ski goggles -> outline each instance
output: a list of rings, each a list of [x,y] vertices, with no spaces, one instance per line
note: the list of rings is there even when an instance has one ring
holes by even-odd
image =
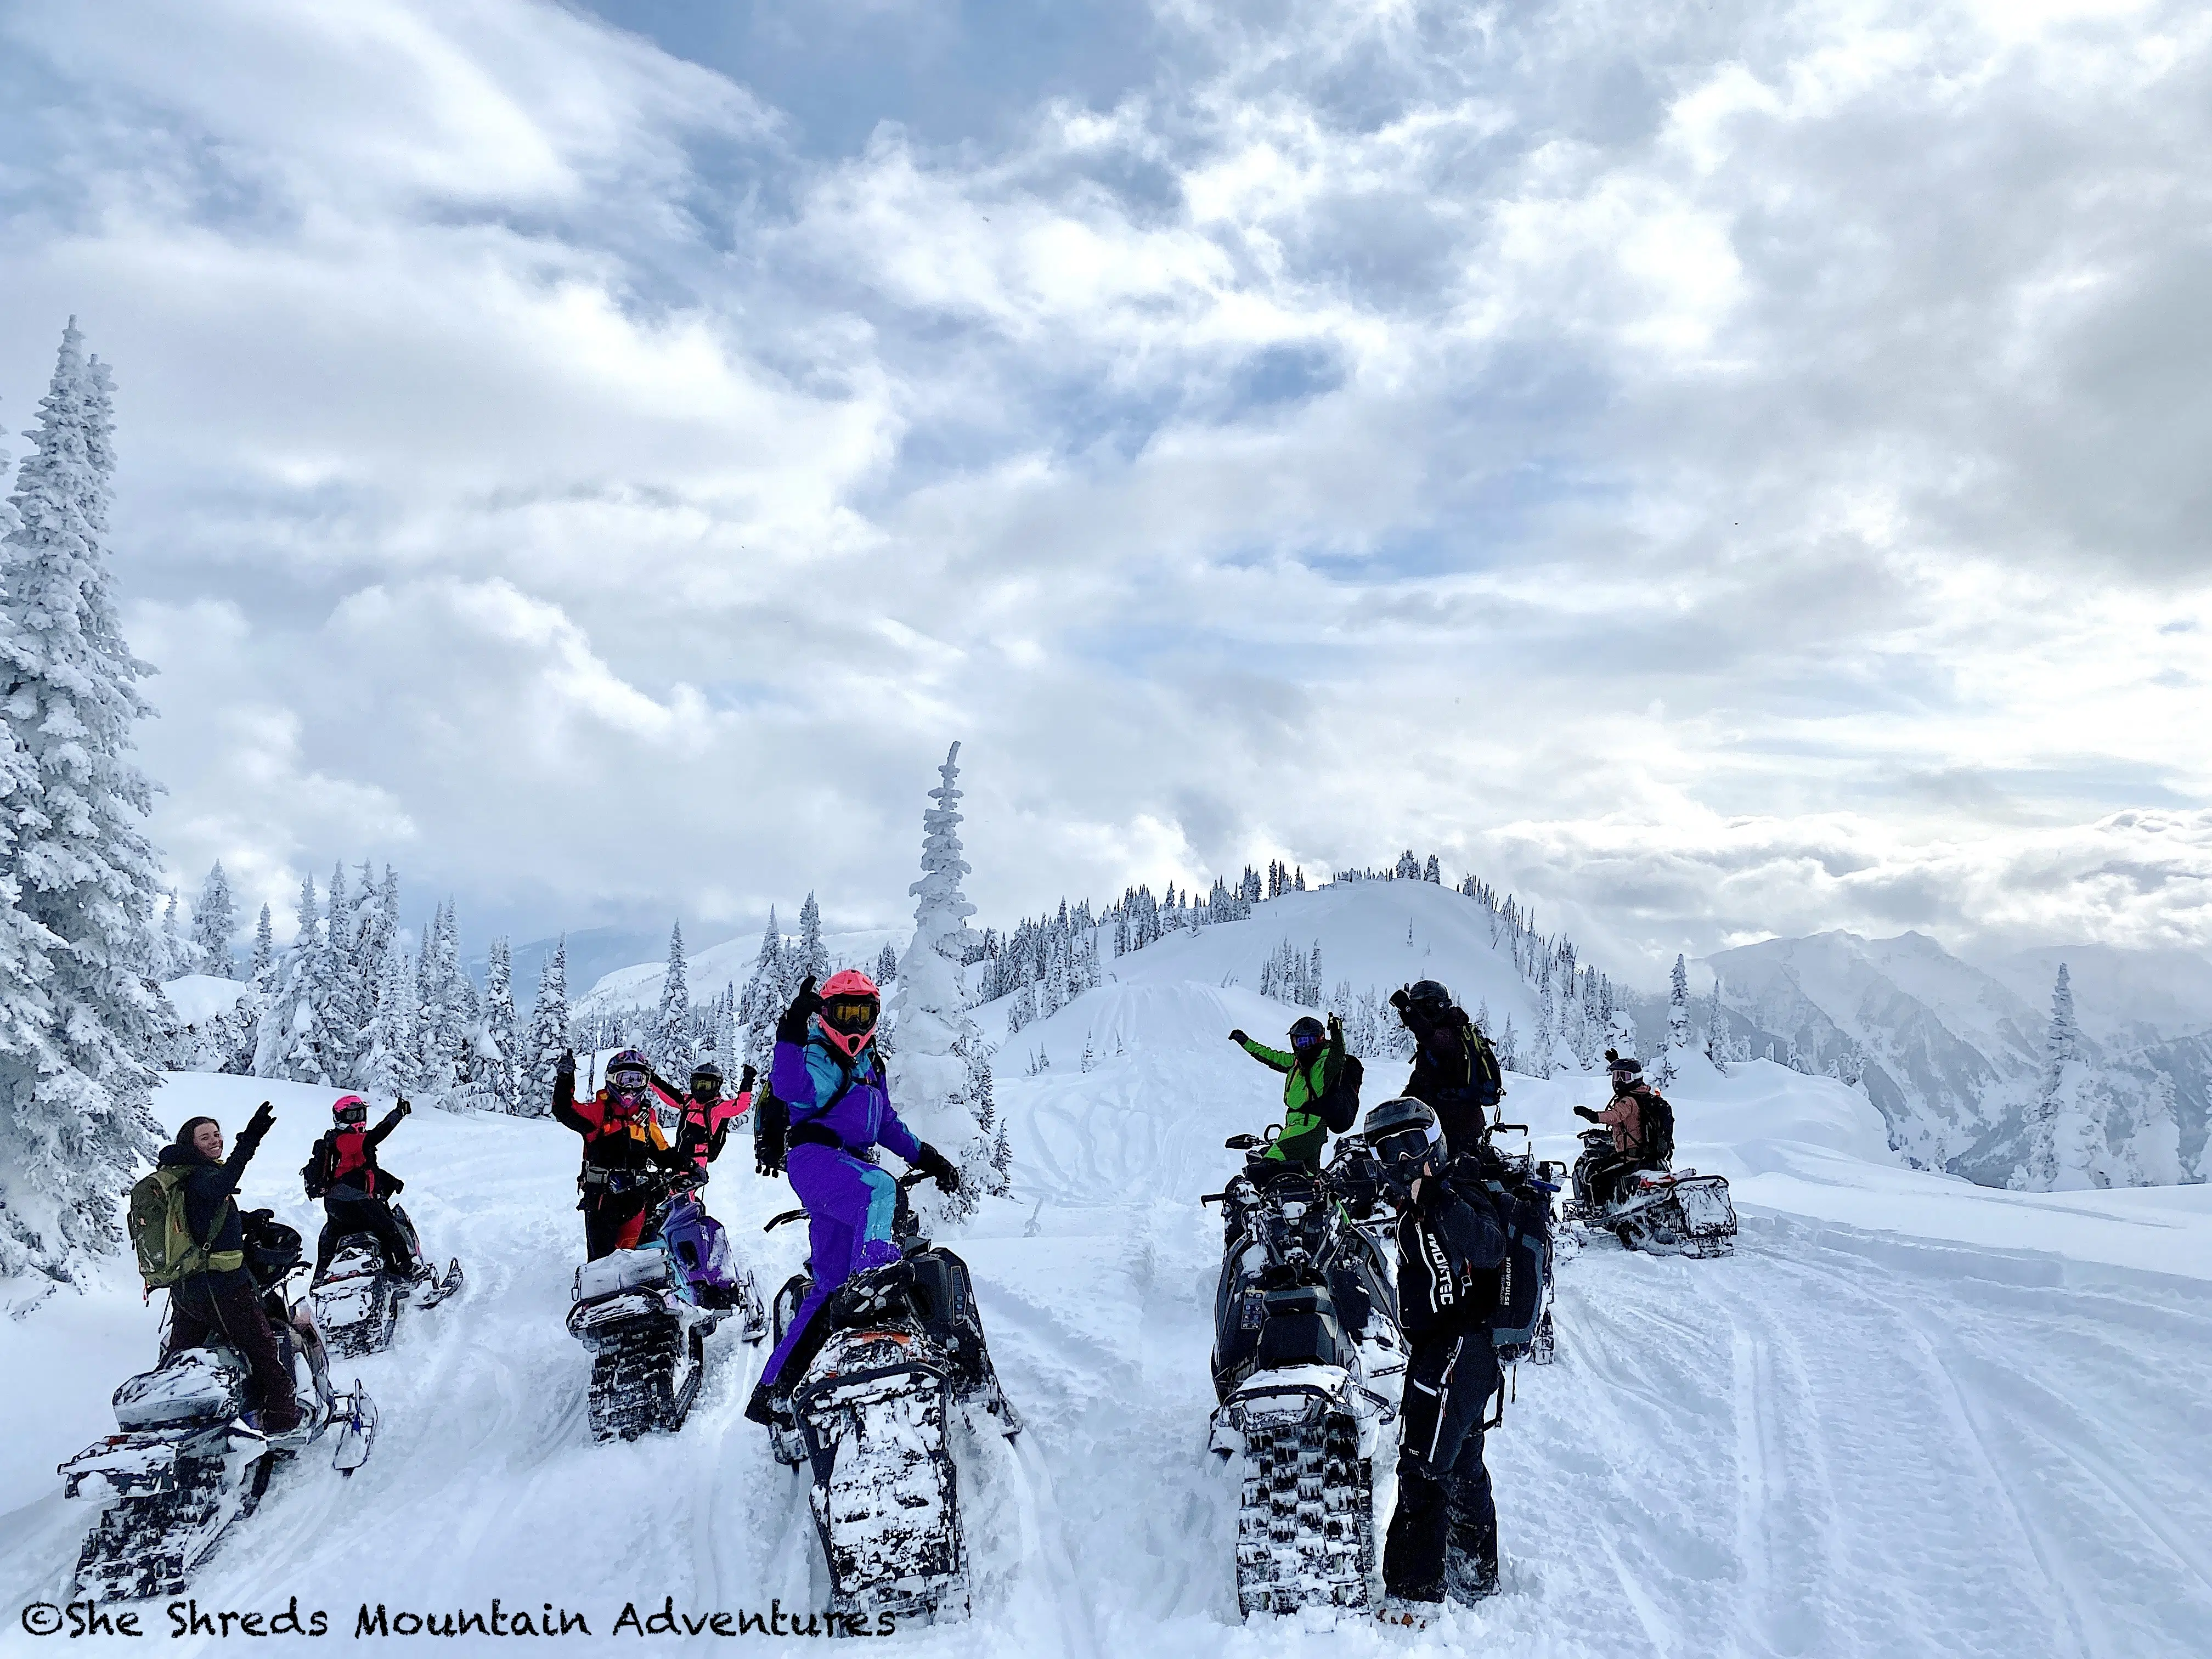
[[[645,1071],[625,1067],[608,1073],[609,1086],[618,1092],[632,1095],[643,1095],[649,1079]]]
[[[880,1010],[880,1001],[872,996],[836,996],[824,1001],[821,1011],[823,1021],[834,1030],[848,1036],[862,1035],[872,1030],[878,1022]]]
[[[1441,1129],[1434,1125],[1409,1124],[1405,1127],[1391,1131],[1369,1143],[1387,1178],[1407,1180],[1443,1142]]]
[[[337,1108],[334,1114],[335,1121],[349,1127],[358,1127],[365,1122],[368,1115],[368,1109],[364,1103],[353,1103]]]

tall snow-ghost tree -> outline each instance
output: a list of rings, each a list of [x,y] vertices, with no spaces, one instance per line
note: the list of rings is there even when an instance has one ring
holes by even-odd
[[[524,1092],[522,1110],[530,1116],[549,1114],[556,1061],[569,1044],[569,1017],[566,974],[565,933],[560,937],[543,969],[524,1048],[525,1066],[520,1081]]]
[[[1679,952],[1670,975],[1668,1038],[1653,1083],[1662,1090],[1678,1080],[1681,1056],[1688,1050],[1691,1042],[1688,981],[1684,957]]]
[[[0,556],[0,664],[10,684],[1,706],[9,830],[0,880],[12,919],[0,962],[13,953],[17,974],[0,978],[9,1007],[0,1069],[0,1271],[28,1267],[73,1282],[86,1258],[119,1242],[115,1196],[155,1139],[149,1104],[161,1000],[143,981],[156,949],[153,928],[160,860],[142,830],[154,787],[131,758],[135,723],[149,711],[136,686],[150,668],[133,656],[121,634],[105,544],[114,466],[111,384],[105,364],[86,358],[72,318],[16,480]]]
[[[753,969],[739,995],[736,1016],[745,1031],[743,1063],[751,1065],[763,1079],[768,1073],[775,1025],[787,1003],[781,992],[785,981],[784,951],[776,912],[772,906]]]
[[[672,927],[661,996],[647,1047],[648,1056],[661,1075],[679,1084],[687,1079],[696,1058],[691,1031],[691,1006],[685,951],[679,921]]]
[[[939,769],[940,785],[929,793],[935,805],[925,812],[921,876],[908,890],[917,900],[915,936],[900,959],[901,969],[892,1012],[900,1055],[891,1083],[897,1109],[918,1134],[935,1144],[962,1170],[963,1190],[943,1206],[949,1218],[971,1214],[979,1194],[1005,1192],[1005,1176],[994,1163],[994,1139],[978,1118],[979,1104],[988,1098],[988,1063],[975,1026],[966,1015],[963,971],[971,936],[966,919],[975,912],[960,884],[970,870],[962,856],[957,759],[960,744],[955,742]]]
[[[239,977],[231,945],[239,927],[237,907],[224,869],[219,860],[211,866],[192,911],[191,936],[205,973],[226,978]]]
[[[484,997],[483,1043],[479,1047],[484,1060],[479,1081],[501,1109],[512,1113],[519,1109],[516,1063],[520,1036],[517,1011],[513,999],[511,952],[507,938],[494,939],[489,948]]]
[[[265,901],[259,912],[249,976],[255,988],[266,991],[270,988],[274,978],[276,959],[270,906]]]
[[[258,1024],[253,1072],[255,1076],[320,1085],[333,1085],[337,1079],[325,1068],[331,1046],[320,1024],[320,1004],[316,994],[324,935],[321,909],[312,876],[303,876],[295,909],[295,931],[293,943],[275,963],[276,988]]]
[[[787,967],[788,992],[793,994],[803,978],[812,977],[818,986],[830,975],[830,962],[822,931],[819,907],[814,893],[811,890],[803,902],[799,914],[799,932],[794,959]]]

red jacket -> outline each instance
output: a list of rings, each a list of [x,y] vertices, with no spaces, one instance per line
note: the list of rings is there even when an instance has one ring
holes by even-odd
[[[684,1165],[658,1125],[652,1097],[668,1098],[656,1089],[634,1109],[626,1109],[605,1090],[586,1101],[575,1101],[573,1075],[559,1074],[556,1079],[551,1115],[584,1137],[584,1163],[601,1168],[635,1171],[655,1167],[678,1170]]]

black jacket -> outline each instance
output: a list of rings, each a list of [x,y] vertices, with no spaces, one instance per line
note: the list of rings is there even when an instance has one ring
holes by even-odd
[[[1410,1334],[1434,1332],[1468,1332],[1487,1327],[1497,1300],[1496,1273],[1506,1253],[1506,1237],[1488,1194],[1475,1187],[1463,1194],[1445,1179],[1434,1176],[1422,1182],[1422,1202],[1402,1209],[1397,1226],[1399,1297],[1402,1328]]]
[[[1455,1008],[1438,1028],[1415,1029],[1417,1052],[1404,1094],[1424,1102],[1435,1110],[1451,1154],[1464,1157],[1481,1144],[1486,1133],[1486,1113],[1501,1097],[1501,1079],[1493,1052],[1461,1011]]]
[[[233,1196],[246,1167],[254,1155],[266,1129],[250,1126],[237,1137],[228,1158],[219,1164],[193,1147],[172,1144],[161,1150],[157,1161],[161,1167],[188,1169],[183,1182],[186,1222],[194,1239],[204,1242],[210,1253],[244,1249],[242,1222]],[[222,1289],[253,1282],[245,1267],[224,1273],[210,1272],[204,1276],[212,1289]]]

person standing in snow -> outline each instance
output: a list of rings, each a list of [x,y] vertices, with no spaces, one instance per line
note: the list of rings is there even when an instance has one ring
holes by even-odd
[[[217,1120],[204,1116],[188,1118],[156,1159],[161,1169],[182,1168],[185,1218],[191,1239],[204,1242],[207,1267],[180,1279],[171,1288],[169,1330],[161,1357],[165,1364],[177,1352],[220,1340],[234,1347],[249,1365],[249,1394],[259,1413],[259,1427],[270,1435],[297,1431],[302,1421],[292,1373],[263,1308],[261,1291],[246,1267],[243,1223],[234,1195],[245,1170],[274,1121],[273,1108],[264,1101],[225,1159],[222,1132]]]
[[[1329,1133],[1347,1132],[1358,1118],[1360,1062],[1348,1054],[1340,1018],[1332,1013],[1325,1031],[1321,1021],[1310,1016],[1300,1017],[1289,1030],[1290,1052],[1273,1049],[1236,1029],[1229,1034],[1252,1058],[1285,1075],[1285,1114],[1281,1133],[1263,1154],[1263,1158],[1318,1169]]]
[[[708,1175],[709,1164],[721,1154],[732,1124],[751,1107],[755,1071],[750,1065],[744,1068],[739,1094],[732,1101],[723,1098],[724,1074],[717,1063],[707,1060],[693,1068],[688,1092],[680,1103],[680,1119],[675,1147],[682,1156],[691,1158],[702,1179]]]
[[[574,1098],[575,1055],[565,1050],[556,1063],[551,1115],[583,1137],[583,1163],[578,1182],[582,1193],[578,1206],[585,1214],[588,1258],[595,1261],[618,1249],[635,1248],[659,1184],[653,1178],[657,1172],[691,1171],[693,1162],[670,1146],[657,1121],[650,1064],[640,1051],[626,1048],[612,1057],[606,1069],[606,1086],[582,1103]]]
[[[1641,1062],[1610,1048],[1605,1052],[1614,1095],[1601,1112],[1578,1105],[1573,1109],[1578,1117],[1611,1127],[1615,1148],[1612,1158],[1591,1164],[1587,1176],[1590,1194],[1602,1205],[1615,1201],[1622,1183],[1638,1170],[1663,1167],[1650,1132],[1664,1109],[1663,1102],[1643,1079]]]
[[[1503,1097],[1502,1073],[1491,1044],[1441,982],[1425,979],[1393,993],[1389,1000],[1416,1042],[1416,1054],[1403,1094],[1425,1102],[1435,1111],[1453,1158],[1472,1156],[1487,1144],[1488,1115]]]
[[[317,1141],[303,1173],[308,1198],[322,1197],[327,1218],[319,1240],[313,1283],[322,1284],[338,1242],[349,1233],[368,1232],[379,1240],[390,1273],[399,1279],[418,1282],[429,1278],[430,1269],[416,1259],[410,1243],[387,1201],[403,1189],[404,1183],[378,1164],[378,1146],[412,1110],[404,1097],[372,1128],[365,1128],[368,1103],[359,1095],[345,1095],[332,1104],[333,1127]]]
[[[1409,1348],[1401,1409],[1397,1503],[1387,1532],[1382,1566],[1386,1593],[1401,1602],[1474,1601],[1498,1591],[1499,1555],[1495,1499],[1484,1459],[1484,1412],[1501,1382],[1490,1320],[1498,1299],[1498,1269],[1505,1256],[1506,1236],[1489,1195],[1478,1185],[1455,1186],[1446,1173],[1449,1156],[1437,1113],[1425,1103],[1410,1097],[1382,1103],[1369,1112],[1364,1132],[1398,1216],[1395,1231],[1400,1316]]]
[[[914,1135],[891,1107],[882,1057],[872,1040],[882,1008],[879,990],[866,975],[848,969],[833,975],[817,995],[810,975],[777,1024],[769,1089],[788,1115],[784,1161],[788,1178],[809,1218],[811,1283],[747,1404],[747,1417],[769,1426],[789,1419],[787,1378],[799,1380],[827,1335],[817,1317],[830,1295],[854,1274],[894,1265],[901,1259],[890,1234],[897,1199],[894,1180],[865,1155],[883,1146],[951,1193],[959,1190],[959,1173],[941,1153]]]

